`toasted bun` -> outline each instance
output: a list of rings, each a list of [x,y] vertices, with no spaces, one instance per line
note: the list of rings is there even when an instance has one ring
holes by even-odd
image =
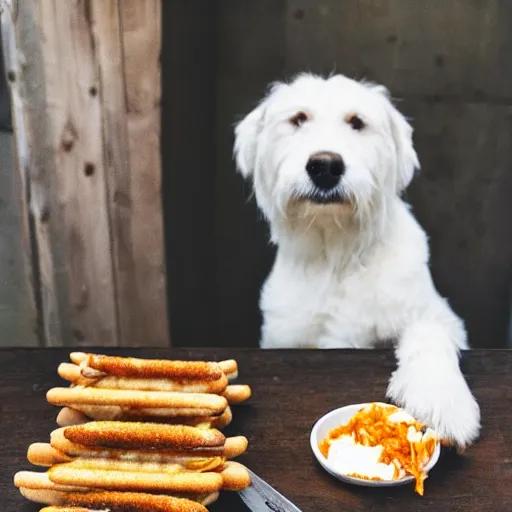
[[[40,512],[107,512],[107,510],[101,511],[93,510],[88,508],[67,506],[52,506],[48,507],[42,508]]]
[[[226,375],[229,380],[237,379],[238,375],[238,366],[236,361],[234,360],[226,360],[224,361],[219,362],[219,365],[221,369]]]
[[[27,458],[29,462],[35,465],[48,466],[59,463],[71,461],[71,458],[61,451],[54,448],[49,444],[45,443],[34,443],[29,446],[27,454]]]
[[[221,415],[203,416],[194,416],[184,417],[175,415],[174,411],[166,409],[156,409],[142,408],[138,409],[132,408],[121,410],[121,414],[116,418],[120,421],[137,422],[174,424],[206,428],[212,428],[223,429],[232,422],[232,411],[228,405]],[[89,410],[91,419],[100,419],[95,411]],[[94,406],[87,406],[91,408]]]
[[[151,360],[147,359],[127,358],[74,352],[70,356],[71,360],[76,364],[83,365],[92,368],[108,375],[120,377],[157,378],[179,380],[189,380],[212,381],[220,379],[223,373],[221,368],[218,363],[197,361]]]
[[[208,495],[201,499],[200,502],[206,507],[212,504],[219,499],[219,492],[215,492]]]
[[[236,448],[240,449],[241,445],[240,441],[235,441],[235,443],[229,443],[229,451],[223,446],[208,448],[200,448],[190,449],[185,451],[177,449],[165,450],[149,450],[134,449],[130,450],[122,449],[87,446],[71,442],[64,437],[64,429],[57,429],[51,433],[51,446],[71,457],[109,458],[145,462],[173,462],[178,458],[182,458],[189,457],[193,459],[216,456],[222,456],[227,450],[231,456]]]
[[[76,469],[94,469],[116,471],[124,471],[136,473],[144,473],[175,474],[189,471],[196,472],[201,472],[212,471],[222,467],[226,461],[225,457],[220,456],[216,457],[189,459],[183,458],[174,462],[163,463],[157,462],[145,462],[129,460],[110,459],[79,458],[65,465],[66,467]]]
[[[224,449],[224,456],[229,459],[235,458],[243,454],[247,450],[248,444],[248,440],[243,436],[236,436],[234,437],[226,438]]]
[[[223,397],[213,394],[189,393],[154,391],[122,390],[87,388],[76,387],[72,388],[52,388],[47,393],[47,401],[54,405],[66,406],[81,405],[114,406],[176,409],[175,415],[190,416],[206,416],[214,414],[221,414],[227,406],[227,400]]]
[[[236,462],[228,461],[220,471],[223,481],[222,489],[228,491],[239,491],[251,486],[251,481],[249,473],[246,467]]]
[[[14,475],[14,485],[19,488],[38,490],[67,491],[76,491],[87,490],[85,488],[73,485],[60,485],[49,478],[48,472],[44,473],[25,471],[20,471]]]
[[[226,388],[228,381],[226,376],[222,371],[220,377],[216,380],[180,380],[149,378],[120,377],[100,374],[98,377],[85,377],[80,366],[68,363],[61,363],[58,368],[58,372],[61,377],[77,385],[92,386],[103,389],[118,389],[131,390],[154,391],[186,392],[189,393],[214,393],[219,394],[223,393]]]
[[[228,426],[232,421],[233,417],[231,408],[228,406],[223,413],[219,416],[210,418],[211,422],[210,426],[213,428],[222,429]]]
[[[60,425],[63,426],[69,426],[86,423],[92,420],[103,421],[112,421],[123,420],[123,408],[118,406],[99,406],[95,405],[73,404],[74,410],[82,414],[86,421],[78,421],[74,423],[69,422],[69,425]],[[70,408],[64,408],[63,410]]]
[[[19,490],[22,495],[27,499],[33,502],[42,504],[57,505],[63,505],[65,501],[66,492],[44,489],[35,489],[20,487]]]
[[[110,463],[113,469],[116,464],[125,464],[124,469],[128,468],[130,464],[135,466],[139,470],[154,468],[158,471],[163,471],[161,466],[178,465],[184,468],[195,471],[205,471],[214,469],[222,465],[227,460],[222,454],[201,456],[184,454],[170,455],[154,452],[141,452],[125,450],[119,450],[112,452],[98,450],[73,459],[61,451],[54,448],[50,444],[36,443],[30,447],[30,462],[36,465],[47,466],[69,462],[87,467],[107,468]],[[142,468],[136,465],[143,465]]]
[[[101,489],[125,491],[164,492],[209,493],[218,491],[222,486],[223,480],[220,474],[209,472],[202,473],[194,472],[168,473],[159,473],[103,470],[104,469],[79,469],[68,464],[62,464],[51,467],[48,471],[48,476],[52,482],[62,485]]]
[[[193,500],[162,495],[155,495],[144,493],[105,491],[95,492],[67,493],[62,492],[26,489],[20,489],[23,495],[31,501],[50,505],[54,507],[68,507],[63,509],[76,512],[83,510],[91,511],[102,510],[108,510],[112,512],[209,512],[202,504]],[[49,508],[51,512],[62,510]]]
[[[199,502],[187,499],[161,495],[155,495],[143,493],[121,492],[90,492],[92,493],[79,494],[75,493],[70,495],[68,499],[70,504],[84,506],[94,509],[110,509],[114,512],[128,512],[135,509],[139,512],[208,512],[206,508]]]
[[[176,416],[176,411],[164,409],[128,408],[87,405],[74,405],[74,409],[64,407],[59,413],[57,417],[57,422],[59,426],[70,426],[83,424],[93,420],[100,421],[113,421],[136,422],[155,423],[176,424],[206,428],[212,428],[223,429],[232,422],[232,412],[229,405],[221,415],[205,416],[192,416],[188,417]]]
[[[57,416],[56,421],[59,426],[70,426],[86,423],[91,420],[81,411],[66,407],[65,407],[60,410]]]
[[[153,423],[107,422],[90,422],[86,424],[63,428],[65,438],[74,443],[89,446],[128,449],[156,449],[167,450],[174,449],[182,451],[197,448],[211,448],[223,446],[225,442],[225,437],[221,432],[215,429],[201,429],[193,427],[180,425],[169,425]]]
[[[231,404],[235,404],[240,403],[250,398],[251,394],[251,388],[247,385],[229,385],[224,392],[223,395],[227,400]]]

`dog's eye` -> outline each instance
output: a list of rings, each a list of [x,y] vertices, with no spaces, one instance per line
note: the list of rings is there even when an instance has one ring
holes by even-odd
[[[299,127],[303,124],[309,120],[309,119],[308,115],[304,112],[299,112],[289,119],[289,122],[293,125],[297,127]]]
[[[358,116],[354,114],[349,116],[346,119],[346,121],[354,130],[359,131],[363,130],[366,126],[366,125],[362,119]]]

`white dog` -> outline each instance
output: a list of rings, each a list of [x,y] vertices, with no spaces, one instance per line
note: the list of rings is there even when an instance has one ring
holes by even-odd
[[[392,104],[384,87],[355,81],[341,75],[326,79],[304,73],[291,82],[275,84],[265,99],[236,127],[235,154],[238,169],[244,177],[252,177],[257,203],[271,226],[271,241],[278,246],[275,264],[263,288],[260,303],[264,319],[261,343],[262,348],[369,348],[386,341],[396,341],[397,368],[390,379],[388,397],[437,430],[439,434],[462,448],[476,440],[480,427],[480,410],[459,368],[459,350],[467,348],[464,326],[435,288],[428,268],[429,253],[426,235],[400,197],[419,165],[412,141],[412,128]]]

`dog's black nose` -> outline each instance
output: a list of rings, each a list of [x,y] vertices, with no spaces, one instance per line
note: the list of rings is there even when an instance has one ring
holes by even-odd
[[[342,158],[339,154],[330,152],[320,152],[312,154],[306,165],[306,170],[316,187],[323,190],[328,190],[333,188],[338,185],[341,177],[345,171],[345,166]]]

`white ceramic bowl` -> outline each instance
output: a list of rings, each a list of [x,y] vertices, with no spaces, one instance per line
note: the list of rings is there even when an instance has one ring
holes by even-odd
[[[318,445],[326,438],[332,429],[348,423],[351,418],[355,414],[362,408],[370,404],[364,403],[360,404],[349,405],[332,411],[320,418],[313,427],[310,437],[310,442],[312,450],[317,459],[324,469],[332,475],[340,480],[345,482],[362,486],[381,487],[385,487],[401,485],[413,482],[415,477],[408,475],[398,480],[388,481],[368,480],[348,476],[340,473],[334,469],[327,459],[321,452]],[[429,462],[425,468],[427,472],[433,468],[439,459],[441,448],[438,442]]]

